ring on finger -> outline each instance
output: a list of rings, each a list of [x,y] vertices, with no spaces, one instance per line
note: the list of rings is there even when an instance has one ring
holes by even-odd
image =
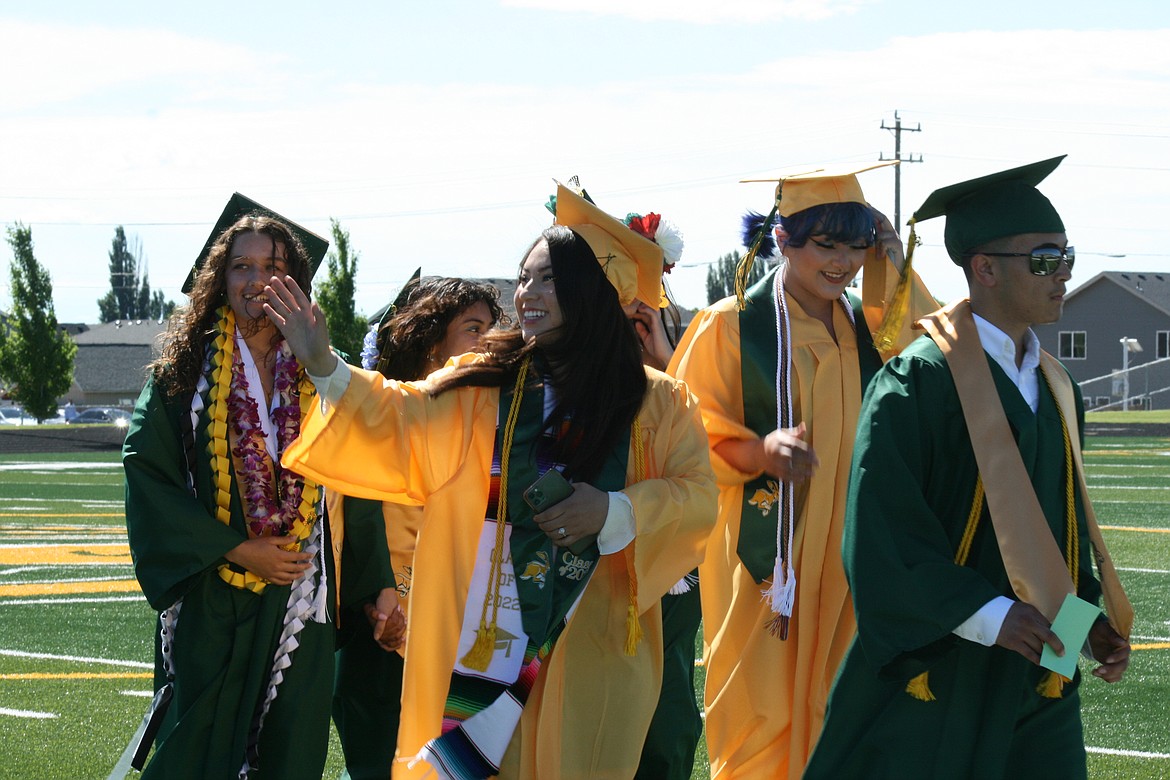
[[[567,535],[566,530],[563,526],[558,529],[559,538],[565,538]]]

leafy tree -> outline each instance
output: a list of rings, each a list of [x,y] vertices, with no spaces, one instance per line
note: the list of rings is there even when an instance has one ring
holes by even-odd
[[[345,355],[348,362],[356,365],[360,364],[360,355],[367,326],[365,318],[356,313],[354,299],[358,253],[352,251],[348,231],[343,230],[336,219],[331,219],[333,246],[327,257],[327,277],[315,286],[315,297],[329,324],[334,348]]]
[[[735,294],[735,273],[742,256],[737,250],[722,256],[708,267],[706,283],[708,304],[712,304],[724,298]],[[757,258],[748,276],[748,288],[764,276],[774,266],[774,261],[770,260],[765,261]]]
[[[52,283],[49,274],[34,257],[31,229],[18,223],[9,229],[7,239],[15,254],[10,267],[13,307],[9,322],[11,330],[0,329],[0,376],[4,377],[13,398],[24,406],[28,413],[40,420],[55,416],[58,398],[68,391],[72,383],[74,362],[77,346],[68,335],[58,327],[52,297]]]
[[[132,245],[128,240],[123,227],[117,226],[109,255],[109,269],[111,289],[98,301],[100,321],[104,323],[119,320],[159,319],[169,316],[176,304],[165,299],[160,292],[152,293],[140,242],[136,238]]]

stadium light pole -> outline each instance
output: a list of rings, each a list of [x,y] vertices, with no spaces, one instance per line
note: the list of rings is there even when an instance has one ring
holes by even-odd
[[[1141,352],[1142,348],[1137,338],[1131,338],[1123,337],[1119,340],[1123,348],[1123,396],[1122,411],[1126,411],[1128,407],[1129,393],[1128,356],[1130,352]]]

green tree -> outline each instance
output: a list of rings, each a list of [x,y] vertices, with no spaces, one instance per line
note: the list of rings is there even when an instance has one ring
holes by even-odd
[[[167,316],[175,309],[175,304],[166,300],[159,291],[152,294],[140,242],[136,238],[132,244],[127,238],[124,227],[117,226],[109,254],[109,272],[111,289],[98,301],[100,321],[156,319]]]
[[[349,363],[359,365],[363,339],[367,330],[366,319],[356,312],[354,299],[358,254],[352,250],[348,231],[343,230],[336,219],[331,219],[333,246],[327,257],[327,274],[325,279],[315,286],[315,298],[328,321],[334,348],[344,354]]]
[[[52,296],[52,283],[49,274],[34,257],[31,229],[18,224],[8,229],[7,239],[14,253],[10,269],[13,307],[9,322],[11,330],[0,329],[0,375],[6,380],[11,396],[22,405],[30,415],[42,420],[55,415],[58,398],[68,392],[72,382],[74,361],[77,346],[68,335],[58,327]]]
[[[736,269],[742,257],[740,251],[735,251],[722,256],[708,267],[706,283],[708,306],[724,298],[735,294],[735,277]],[[748,288],[763,277],[776,263],[772,260],[761,260],[757,257],[748,276]]]

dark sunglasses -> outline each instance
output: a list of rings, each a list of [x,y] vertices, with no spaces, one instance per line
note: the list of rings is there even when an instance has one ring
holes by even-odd
[[[1055,246],[1042,246],[1034,249],[1027,253],[991,252],[980,252],[975,254],[998,257],[1024,257],[1029,258],[1029,269],[1031,274],[1038,276],[1046,276],[1054,274],[1058,269],[1062,259],[1072,271],[1075,261],[1075,250],[1073,246],[1069,246],[1063,249]]]

